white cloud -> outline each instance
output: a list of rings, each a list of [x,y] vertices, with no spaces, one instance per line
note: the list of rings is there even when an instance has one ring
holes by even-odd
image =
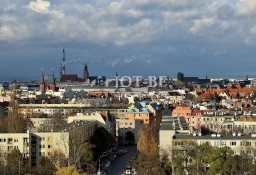
[[[66,1],[32,0],[17,10],[12,17],[6,18],[0,18],[0,23],[4,26],[8,26],[10,31],[14,31],[15,26],[25,25],[29,34],[19,38],[30,39],[32,37],[40,35],[40,37],[57,41],[70,41],[89,42],[101,44],[112,44],[120,46],[135,44],[153,44],[160,41],[168,45],[171,45],[177,42],[186,43],[193,42],[196,40],[202,40],[207,43],[215,42],[224,43],[231,39],[239,41],[242,38],[246,38],[248,29],[252,28],[253,23],[246,19],[241,20],[237,19],[234,13],[248,12],[244,9],[254,9],[255,4],[254,1],[245,0],[237,3],[230,0],[204,1],[192,0],[144,0],[122,1],[124,0],[108,1],[99,0],[91,1],[72,0]],[[12,10],[18,7],[10,3],[1,8]],[[13,39],[10,34],[5,37],[5,40]],[[9,12],[6,9],[6,16]]]
[[[53,10],[50,9],[51,5],[52,4],[48,1],[41,0],[37,0],[35,1],[31,1],[28,6],[30,9],[36,12],[46,14],[51,14],[57,17],[62,18],[64,17],[64,15],[61,11],[53,9]]]
[[[129,64],[138,62],[141,63],[141,62],[143,63],[150,64],[152,62],[151,55],[139,54],[141,55],[135,55],[128,57],[120,58],[110,59],[106,61],[105,60],[106,65],[110,65],[111,67],[115,67],[117,66]]]
[[[256,1],[254,0],[245,0],[241,1],[238,3],[237,10],[238,15],[245,16],[247,16],[256,15]]]
[[[197,19],[193,21],[193,23],[192,27],[188,30],[194,34],[196,34],[200,32],[206,28],[208,28],[214,24],[215,20],[212,18],[205,18],[201,19]]]
[[[25,25],[16,25],[16,28],[15,28],[11,25],[3,25],[5,26],[0,26],[0,41],[6,41],[10,42],[17,41],[21,40],[27,37],[28,37],[29,34],[27,29]]]
[[[14,34],[15,35],[11,28],[8,26],[1,26],[0,29],[0,40],[5,40],[9,38],[14,38]]]
[[[41,13],[48,13],[49,11],[49,9],[51,5],[52,4],[48,1],[41,0],[37,0],[35,1],[31,1],[29,4],[29,8],[34,11]]]

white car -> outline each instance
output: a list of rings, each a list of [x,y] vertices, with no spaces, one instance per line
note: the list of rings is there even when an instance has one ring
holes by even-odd
[[[127,174],[131,174],[131,170],[130,169],[126,169],[125,173]]]

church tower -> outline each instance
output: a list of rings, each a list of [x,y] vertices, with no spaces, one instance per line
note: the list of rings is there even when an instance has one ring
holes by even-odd
[[[50,82],[49,87],[50,85],[49,89],[53,91],[57,90],[56,89],[56,83],[53,69],[52,71],[52,75],[50,79]]]
[[[45,91],[45,82],[43,70],[42,71],[40,82],[40,91]]]
[[[83,79],[84,81],[88,81],[86,80],[89,79],[89,73],[88,68],[86,63],[84,66]]]

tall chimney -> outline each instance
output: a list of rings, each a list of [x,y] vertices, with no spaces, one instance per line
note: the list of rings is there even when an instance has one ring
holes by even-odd
[[[63,49],[63,53],[62,66],[62,73],[64,76],[65,72],[65,49]]]

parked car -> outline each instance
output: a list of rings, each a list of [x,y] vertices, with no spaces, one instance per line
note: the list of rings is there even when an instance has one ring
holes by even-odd
[[[131,174],[131,169],[126,169],[125,173],[127,174]]]

